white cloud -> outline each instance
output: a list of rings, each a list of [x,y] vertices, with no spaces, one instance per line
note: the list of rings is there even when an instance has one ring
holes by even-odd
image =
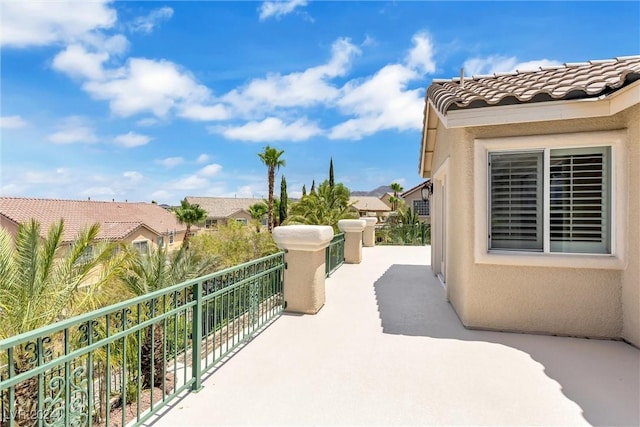
[[[28,123],[19,115],[14,115],[12,116],[4,116],[0,117],[0,129],[17,129],[25,127]]]
[[[222,166],[218,164],[209,164],[198,171],[198,175],[203,176],[210,177],[218,175],[222,169]]]
[[[433,56],[434,50],[433,45],[429,37],[426,33],[418,33],[413,36],[412,40],[415,46],[409,51],[406,62],[409,67],[417,70],[423,74],[434,73],[436,68]]]
[[[197,175],[191,175],[175,181],[169,184],[168,188],[175,190],[192,190],[202,188],[208,186],[209,182],[206,178],[201,177]]]
[[[99,53],[90,53],[81,45],[75,44],[67,46],[67,48],[55,56],[52,65],[55,70],[62,72],[72,77],[88,79],[102,79],[104,74],[102,64],[109,59],[109,54],[105,52]]]
[[[144,145],[151,141],[152,138],[146,135],[138,134],[131,131],[130,132],[116,136],[113,141],[117,145],[129,148]]]
[[[148,118],[141,119],[136,122],[137,127],[138,126],[145,127],[152,126],[159,123],[158,119],[152,117],[148,117]]]
[[[133,182],[138,182],[142,180],[144,176],[140,173],[136,171],[127,171],[123,173],[123,176]]]
[[[127,117],[138,113],[149,112],[159,117],[165,116],[172,110],[200,104],[207,101],[211,95],[209,89],[195,81],[191,74],[172,62],[163,60],[157,61],[141,58],[130,58],[126,65],[117,70],[111,72],[111,78],[104,81],[88,81],[82,87],[95,98],[109,101],[112,112],[120,116]]]
[[[184,159],[181,157],[170,157],[160,160],[155,161],[164,166],[169,168],[177,166],[183,163],[184,163]]]
[[[308,122],[307,119],[299,119],[289,124],[284,123],[280,118],[269,117],[261,121],[251,121],[241,126],[233,127],[209,127],[210,131],[217,133],[221,133],[225,138],[230,139],[254,142],[275,141],[300,141],[305,140],[322,133],[322,131],[316,124]]]
[[[198,121],[209,121],[224,120],[228,119],[230,115],[226,107],[220,103],[216,105],[209,106],[203,105],[185,105],[178,114],[181,117]]]
[[[296,8],[306,6],[307,4],[307,0],[280,0],[276,1],[267,1],[263,2],[259,9],[259,20],[265,20],[271,17],[279,18],[293,12]]]
[[[330,79],[345,75],[349,68],[353,57],[361,53],[360,49],[348,39],[337,39],[332,46],[332,55],[329,61],[325,64],[309,68],[302,72],[297,72],[285,75],[275,73],[269,74],[266,78],[254,79],[247,86],[228,92],[222,99],[234,106],[238,112],[249,115],[256,111],[270,111],[278,107],[307,107],[320,103],[327,103],[339,97],[339,89],[330,83]]]
[[[0,25],[3,29],[0,33],[0,46],[20,47],[41,46],[61,42],[73,42],[84,38],[93,30],[113,27],[117,19],[116,11],[110,7],[108,0],[85,1],[62,0],[54,2],[48,1],[3,1],[0,16]]]
[[[506,72],[513,72],[517,70],[523,71],[532,70],[536,70],[543,66],[551,66],[560,65],[559,61],[545,59],[535,60],[523,62],[519,62],[516,56],[509,57],[497,55],[491,55],[484,58],[477,57],[468,59],[464,63],[465,76],[483,75]]]
[[[86,120],[81,117],[73,116],[65,119],[59,127],[60,130],[54,133],[49,135],[47,139],[51,142],[58,144],[87,143],[94,143],[98,141],[98,139],[93,128],[86,123]]]
[[[138,32],[149,33],[153,31],[154,27],[163,21],[170,19],[173,15],[173,9],[167,6],[151,11],[147,16],[137,17],[130,25],[130,29],[134,32]]]
[[[206,163],[210,158],[210,156],[206,154],[202,153],[204,154],[199,155],[196,161],[198,163],[203,164],[201,163]]]
[[[330,139],[360,139],[364,136],[388,129],[405,130],[416,130],[421,128],[422,124],[423,97],[424,93],[422,86],[416,89],[409,88],[409,84],[413,81],[420,81],[424,79],[424,75],[435,71],[435,65],[432,43],[427,34],[420,32],[412,37],[413,46],[409,51],[405,59],[406,64],[388,64],[370,77],[364,79],[349,81],[342,89],[342,95],[336,103],[342,112],[355,117],[333,127],[328,135]]]

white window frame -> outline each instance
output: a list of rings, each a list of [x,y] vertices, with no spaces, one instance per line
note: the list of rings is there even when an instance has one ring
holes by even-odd
[[[139,240],[136,240],[131,242],[131,243],[136,250],[142,255],[143,254],[138,246],[138,245],[145,244],[146,244],[147,252],[151,250],[150,244],[151,242],[147,239],[143,239]]]
[[[475,262],[481,264],[586,268],[623,269],[625,264],[626,208],[627,181],[626,177],[625,144],[626,131],[607,131],[496,138],[478,139],[474,140],[474,199],[475,221],[474,248]],[[490,152],[501,151],[501,152],[530,150],[583,148],[606,146],[611,147],[610,164],[611,172],[611,254],[583,254],[550,252],[547,245],[548,237],[548,223],[543,226],[545,246],[543,252],[508,251],[488,250],[489,184],[488,156]],[[545,178],[545,188],[549,185]],[[543,217],[548,219],[548,211]]]

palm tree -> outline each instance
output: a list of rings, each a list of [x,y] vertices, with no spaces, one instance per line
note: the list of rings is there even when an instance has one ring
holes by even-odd
[[[257,154],[261,160],[268,168],[268,227],[269,231],[273,231],[273,217],[274,209],[273,204],[274,190],[275,172],[281,167],[286,165],[286,161],[280,158],[283,154],[285,150],[278,150],[267,145],[263,152]]]
[[[268,208],[264,202],[259,202],[261,203],[256,203],[249,206],[249,212],[252,218],[255,222],[256,228],[256,232],[260,232],[260,228],[262,219],[267,212]]]
[[[186,232],[182,244],[182,248],[188,249],[191,226],[205,221],[207,217],[207,212],[197,204],[190,204],[185,197],[181,202],[181,206],[175,209],[174,211],[179,222],[186,225]]]
[[[318,188],[317,192],[311,193],[304,197],[291,208],[291,217],[290,215],[285,223],[292,224],[329,225],[333,227],[336,232],[338,231],[337,224],[340,219],[356,218],[357,214],[352,208],[352,203],[349,203],[350,190],[341,183],[335,184],[332,189],[327,179]]]
[[[46,236],[41,238],[40,225],[35,219],[19,226],[14,240],[4,228],[0,228],[0,340],[42,327],[79,313],[94,309],[105,304],[103,294],[124,270],[125,257],[114,250],[117,245],[105,242],[94,244],[99,232],[99,224],[95,224],[81,231],[68,247],[63,240],[64,224],[62,220],[51,225]],[[15,386],[17,425],[34,425],[35,421],[29,418],[37,410],[38,394],[38,377],[34,376]],[[34,366],[25,345],[20,345],[15,351],[13,365],[16,374],[28,371]]]
[[[403,191],[403,187],[398,183],[394,182],[390,186],[393,191],[393,196],[395,200],[392,204],[393,206],[393,211],[397,211],[398,206],[397,206],[399,199],[397,194]]]
[[[129,251],[129,270],[123,275],[122,280],[127,290],[132,294],[136,296],[144,295],[151,292],[201,276],[209,272],[216,260],[210,257],[199,259],[193,252],[184,247],[171,257],[168,254],[166,248],[153,249],[146,254],[141,255],[136,251]],[[141,356],[140,363],[143,388],[162,386],[165,375],[163,368],[163,360],[166,356],[166,349],[164,343],[164,330],[162,322],[158,322],[146,329],[141,347]]]

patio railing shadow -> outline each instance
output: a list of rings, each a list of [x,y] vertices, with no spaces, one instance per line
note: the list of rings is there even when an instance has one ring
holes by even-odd
[[[564,394],[582,408],[585,420],[594,425],[640,425],[640,370],[638,364],[638,350],[630,345],[620,342],[502,332],[471,330],[464,327],[446,298],[445,291],[428,266],[394,264],[374,284],[377,302],[384,333],[402,335],[456,340],[489,342],[514,348],[523,351],[544,366],[545,374],[559,383]]]

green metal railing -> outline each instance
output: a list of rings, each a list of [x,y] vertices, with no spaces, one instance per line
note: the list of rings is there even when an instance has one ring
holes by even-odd
[[[185,389],[197,390],[202,387],[202,375],[283,311],[283,292],[284,252],[276,254],[205,276],[0,341],[0,426],[123,426],[129,423],[140,425]]]
[[[384,224],[376,227],[375,232],[375,240],[377,245],[395,245],[414,246],[429,245],[431,237],[430,234],[430,225],[425,223],[419,223],[417,224],[396,224],[390,225]]]
[[[344,233],[340,233],[335,235],[329,245],[325,251],[325,277],[328,277],[344,263],[344,246],[345,238]]]

